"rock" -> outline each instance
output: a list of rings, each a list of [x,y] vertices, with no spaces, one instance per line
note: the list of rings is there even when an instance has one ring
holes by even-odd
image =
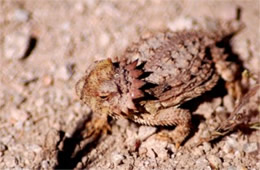
[[[0,93],[0,109],[4,107],[6,103],[5,97],[4,93]]]
[[[54,129],[51,129],[47,134],[46,136],[45,134],[45,137],[44,142],[45,140],[44,146],[50,150],[55,150],[58,142],[60,141],[60,135],[58,131]]]
[[[230,153],[232,149],[232,147],[227,143],[226,142],[222,148],[222,150],[226,153]]]
[[[239,145],[237,141],[232,137],[227,137],[227,142],[226,140],[227,143],[231,148],[236,150],[237,148],[238,150]]]
[[[65,81],[69,80],[70,76],[67,71],[67,70],[66,66],[63,66],[59,68],[58,69],[56,73],[57,77],[60,79],[64,80]]]
[[[2,154],[3,156],[4,151],[8,150],[7,149],[7,146],[0,142],[0,158]]]
[[[139,155],[146,155],[147,153],[147,148],[143,147],[140,147],[139,149],[139,153],[138,151]]]
[[[56,75],[58,78],[63,80],[66,81],[70,79],[74,73],[74,68],[75,64],[71,63],[66,64],[65,66],[61,66],[60,69],[59,67],[56,73]]]
[[[60,25],[61,26],[61,30],[65,31],[69,31],[71,28],[71,23],[69,22],[65,22]]]
[[[88,156],[84,156],[82,159],[82,163],[85,164],[86,164],[88,160]]]
[[[42,147],[38,146],[40,145],[35,144],[31,144],[27,146],[28,150],[32,151],[38,154],[39,153],[42,151]]]
[[[221,164],[222,164],[222,162],[220,158],[214,155],[209,155],[207,158],[209,162],[212,166],[215,166],[212,168],[216,169],[219,169]]]
[[[199,105],[198,110],[197,108],[195,112],[202,115],[207,119],[211,119],[210,118],[212,114],[221,103],[221,98],[216,98],[211,102],[205,102]]]
[[[28,73],[26,76],[20,79],[21,84],[25,86],[28,86],[29,84],[38,80],[38,77],[37,77],[31,73]]]
[[[258,149],[257,143],[246,143],[245,145],[244,143],[243,150],[245,153],[251,153],[257,151]]]
[[[114,164],[118,165],[122,164],[124,159],[125,159],[124,155],[121,154],[117,152],[113,152],[111,155],[111,160]]]
[[[203,153],[203,151],[201,147],[195,147],[193,150],[193,154],[197,156],[201,156]]]
[[[17,21],[21,22],[25,22],[29,20],[29,16],[30,16],[28,11],[27,11],[24,9],[18,8],[20,9],[16,9],[13,14],[13,18]]]
[[[18,160],[13,156],[8,156],[10,155],[4,157],[4,161],[7,167],[11,168],[16,166],[18,164]]]
[[[156,132],[156,127],[146,126],[142,126],[139,128],[138,135],[139,138],[142,142],[144,140]]]
[[[41,108],[44,104],[45,102],[43,98],[40,98],[36,100],[34,104],[35,104],[36,107]]]
[[[153,159],[157,157],[163,160],[165,160],[169,158],[168,150],[166,149],[167,147],[167,142],[162,141],[158,142],[158,140],[152,138],[148,140],[146,140],[146,141],[142,143],[141,147],[145,147],[147,150],[147,157],[153,158]]]
[[[52,76],[48,75],[44,75],[42,78],[43,85],[45,86],[49,86],[53,84],[53,80]]]
[[[26,101],[26,97],[20,94],[14,93],[13,96],[13,102],[17,108],[18,107],[19,107],[22,103]]]
[[[200,157],[200,158],[196,160],[195,165],[197,167],[201,167],[203,169],[208,166],[209,163],[208,162],[206,158],[204,157],[206,156],[204,156]]]
[[[28,27],[24,27],[26,28],[16,29],[19,30],[12,33],[6,35],[4,39],[4,58],[12,60],[21,59],[25,57],[25,54],[29,46],[29,45],[31,38],[30,31]]]
[[[178,17],[180,18],[176,18],[173,22],[169,22],[167,26],[168,26],[169,29],[173,31],[177,31],[185,29],[191,29],[194,24],[194,22],[192,18],[186,17]]]
[[[230,166],[226,169],[229,170],[237,170],[237,168],[233,166]]]
[[[69,100],[69,96],[65,95],[63,91],[61,90],[56,90],[55,95],[55,103],[59,104],[59,105],[64,107],[68,107],[70,101]]]
[[[126,119],[120,118],[122,119],[119,118],[116,122],[116,123],[119,127],[124,128],[128,126],[129,126],[129,121]]]
[[[208,142],[204,142],[203,145],[203,149],[206,153],[210,151],[211,149],[211,144]]]
[[[77,2],[74,7],[75,11],[81,14],[85,11],[85,5],[81,2]]]
[[[109,36],[108,33],[104,32],[102,32],[99,37],[99,45],[102,47],[104,47],[108,45],[110,41],[111,41]]]
[[[43,160],[41,163],[42,170],[43,169],[49,169],[50,167],[49,161],[47,160]]]
[[[231,113],[233,111],[234,107],[234,100],[230,95],[226,95],[225,97],[224,95],[223,102],[224,106],[228,109],[226,110]]]
[[[20,121],[20,124],[24,124],[24,123],[29,117],[28,113],[24,111],[17,109],[14,108],[10,110],[10,117],[9,121],[12,123],[16,124],[17,127],[19,123]]]

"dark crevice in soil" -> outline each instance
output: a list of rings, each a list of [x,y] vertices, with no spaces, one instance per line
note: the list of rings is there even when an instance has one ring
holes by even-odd
[[[32,52],[35,48],[37,44],[37,40],[38,41],[36,37],[35,36],[31,36],[29,40],[28,47],[25,53],[22,58],[23,59],[25,59],[29,57]]]
[[[61,151],[59,151],[57,156],[58,164],[55,168],[56,169],[72,169],[76,167],[78,163],[82,161],[83,156],[87,155],[92,149],[96,147],[100,138],[100,136],[97,136],[95,139],[88,143],[84,144],[81,143],[85,140],[84,139],[82,133],[84,131],[86,122],[90,121],[89,120],[89,118],[87,118],[83,121],[82,121],[71,137],[67,138],[64,139],[63,143],[63,147]]]

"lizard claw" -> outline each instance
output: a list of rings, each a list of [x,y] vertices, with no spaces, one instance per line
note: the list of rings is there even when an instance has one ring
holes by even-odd
[[[86,123],[85,128],[85,129],[82,134],[83,138],[88,138],[92,137],[96,139],[98,137],[103,134],[106,135],[110,132],[111,132],[111,127],[108,123],[107,120],[105,120],[101,118],[102,119],[95,119],[91,121]]]

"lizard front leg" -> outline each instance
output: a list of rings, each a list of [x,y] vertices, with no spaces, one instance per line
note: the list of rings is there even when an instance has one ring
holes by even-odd
[[[176,145],[177,149],[189,134],[191,126],[191,115],[189,111],[188,110],[175,107],[170,107],[168,108],[159,110],[156,114],[147,113],[133,116],[131,119],[138,123],[143,124],[155,126],[168,126],[175,125],[176,127],[175,129],[171,131],[167,130],[160,131],[157,135],[158,139],[167,140],[168,142],[175,143],[175,147]]]
[[[107,120],[107,117],[109,116],[102,114],[104,115],[98,115],[93,116],[93,117],[90,121],[86,122],[84,131],[82,133],[83,138],[86,139],[96,140],[99,136],[103,134],[105,135],[112,130]]]

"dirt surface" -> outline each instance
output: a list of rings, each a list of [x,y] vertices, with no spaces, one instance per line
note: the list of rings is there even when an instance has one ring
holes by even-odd
[[[137,125],[126,120],[111,121],[112,125],[112,132],[106,136],[101,136],[100,140],[88,144],[80,143],[81,139],[76,130],[79,126],[90,114],[90,109],[82,104],[76,97],[74,87],[75,83],[83,74],[88,65],[95,60],[120,55],[129,44],[148,32],[169,29],[174,31],[199,27],[205,23],[208,17],[213,18],[230,19],[236,17],[238,6],[241,10],[241,19],[245,24],[246,28],[233,38],[232,47],[244,67],[252,74],[259,75],[260,56],[259,17],[260,5],[258,0],[242,1],[159,1],[153,0],[124,2],[119,0],[103,1],[90,0],[86,1],[30,0],[23,1],[7,0],[0,0],[0,144],[0,169],[19,169],[23,168],[32,169],[38,168],[43,169],[63,168],[114,169],[224,169],[232,170],[239,169],[260,169],[260,130],[238,130],[212,143],[206,142],[196,147],[192,146],[199,138],[204,136],[221,122],[221,116],[231,112],[234,107],[234,102],[225,92],[224,88],[213,89],[211,100],[202,100],[193,112],[194,118],[194,132],[185,143],[183,147],[178,150],[171,144],[154,139],[154,135],[158,128]],[[259,121],[259,93],[244,106],[245,113],[254,113],[254,119]],[[256,81],[250,78],[248,88],[253,87]],[[74,148],[78,152],[73,152]]]

